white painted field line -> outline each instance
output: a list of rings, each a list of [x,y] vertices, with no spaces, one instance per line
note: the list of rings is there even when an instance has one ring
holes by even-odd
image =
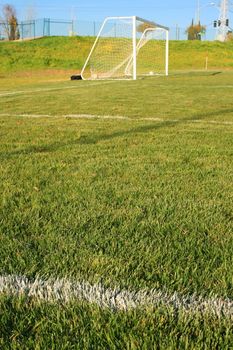
[[[90,119],[117,120],[121,120],[138,121],[142,120],[147,121],[160,121],[162,122],[167,120],[160,118],[153,117],[151,118],[133,118],[133,117],[114,115],[116,116],[108,115],[102,115],[82,114],[74,114],[60,115],[40,114],[20,114],[2,113],[1,112],[0,117],[15,117],[36,118],[53,118],[82,119]],[[176,122],[179,120],[171,120]]]
[[[199,123],[212,124],[227,125],[233,125],[233,120],[232,122],[230,121],[223,121],[207,120],[193,120],[188,122],[193,123]]]
[[[97,86],[101,84],[101,86],[107,84],[111,84],[115,82],[116,81],[107,81],[105,82],[98,83],[94,83],[87,85],[76,85],[61,87],[48,88],[44,88],[28,90],[11,91],[0,93],[0,97],[4,97],[16,95],[27,94],[31,94],[39,92],[60,91],[58,90],[72,89],[89,88],[93,86]]]
[[[155,117],[139,117],[133,118],[135,117],[121,116],[102,115],[76,114],[61,115],[39,114],[20,114],[2,113],[1,112],[0,117],[14,117],[37,118],[59,118],[90,119],[117,120],[140,121],[166,122],[179,123],[179,122],[192,124],[193,123],[207,124],[228,125],[233,125],[233,121],[228,121],[206,120],[191,120],[166,119]]]
[[[0,294],[11,296],[23,296],[30,297],[38,301],[51,302],[59,302],[66,303],[70,301],[84,301],[91,304],[95,304],[102,308],[107,308],[113,310],[128,310],[137,308],[160,307],[167,307],[179,311],[185,311],[190,313],[194,313],[198,312],[211,314],[220,317],[228,317],[233,318],[233,300],[213,297],[208,299],[195,295],[189,295],[183,296],[176,293],[169,293],[158,290],[149,290],[133,291],[105,288],[99,284],[91,284],[87,282],[76,282],[66,279],[50,279],[44,280],[39,278],[32,280],[23,276],[8,275],[4,276],[0,276]]]
[[[58,115],[40,114],[16,114],[2,113],[1,115],[0,113],[0,117],[14,117],[33,118],[54,118],[81,119],[99,119],[126,120],[141,120],[122,116],[113,116],[107,115],[103,116],[99,115],[79,114]],[[155,119],[158,120],[162,120],[160,119]]]

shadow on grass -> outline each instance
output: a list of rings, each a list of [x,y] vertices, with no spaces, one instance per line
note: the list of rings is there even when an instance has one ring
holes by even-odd
[[[9,152],[0,152],[0,159],[3,160],[16,156],[28,155],[44,153],[51,153],[63,148],[68,147],[75,145],[91,145],[96,144],[102,141],[105,141],[120,137],[124,137],[130,135],[140,133],[145,133],[158,130],[162,128],[173,127],[197,120],[202,120],[209,116],[216,117],[214,116],[219,116],[222,114],[229,114],[233,113],[233,109],[226,109],[213,112],[196,115],[178,120],[176,121],[166,120],[159,122],[155,122],[145,125],[128,129],[129,130],[121,130],[114,132],[110,134],[88,134],[69,142],[57,142],[45,145],[34,146]],[[137,121],[141,121],[138,118]]]
[[[79,139],[79,143],[82,144],[93,144],[97,143],[101,141],[109,140],[118,137],[122,137],[133,134],[140,133],[144,133],[168,127],[172,127],[194,121],[198,120],[202,120],[207,117],[212,116],[214,117],[223,114],[228,114],[232,113],[233,115],[233,109],[225,109],[227,110],[223,110],[209,113],[201,114],[189,117],[184,118],[176,121],[166,120],[159,122],[153,122],[153,124],[146,125],[134,128],[127,130],[118,131],[111,134],[103,135],[83,136]],[[137,119],[138,122],[141,119]]]
[[[0,160],[6,160],[16,156],[20,156],[37,154],[52,153],[64,148],[77,145],[93,145],[98,143],[104,141],[110,140],[118,137],[122,137],[136,133],[144,133],[148,132],[152,130],[156,130],[161,128],[174,126],[178,123],[169,121],[165,121],[163,122],[155,123],[126,130],[117,131],[113,133],[109,134],[89,134],[81,136],[77,139],[72,141],[66,142],[57,142],[45,145],[40,145],[30,146],[26,148],[8,152],[0,152]]]
[[[120,137],[124,137],[130,135],[140,133],[145,133],[163,128],[170,127],[177,125],[177,122],[171,121],[160,121],[162,122],[157,122],[152,124],[144,125],[139,127],[131,128],[127,130],[123,130],[114,132],[110,134],[95,135],[91,135],[81,136],[79,140],[79,144],[95,144],[102,141],[105,141]]]

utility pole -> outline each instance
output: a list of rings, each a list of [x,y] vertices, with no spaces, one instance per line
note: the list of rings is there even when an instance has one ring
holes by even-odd
[[[199,24],[200,20],[200,0],[197,0],[197,16],[196,21],[197,23],[195,24]]]
[[[219,19],[217,25],[218,28],[217,33],[217,40],[222,41],[222,42],[226,41],[228,32],[229,30],[229,0],[221,0],[220,9],[220,14]]]

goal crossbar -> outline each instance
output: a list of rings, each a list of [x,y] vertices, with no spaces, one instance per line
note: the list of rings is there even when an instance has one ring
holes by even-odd
[[[164,26],[155,22],[141,18],[136,16],[136,20],[150,24],[152,27],[155,27],[163,29],[167,31],[171,30],[169,28],[169,27]]]

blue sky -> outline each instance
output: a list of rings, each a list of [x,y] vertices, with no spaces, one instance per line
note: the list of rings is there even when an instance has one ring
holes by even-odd
[[[7,2],[15,6],[19,15],[20,19],[24,19],[30,14],[38,18],[47,17],[59,19],[71,19],[71,17],[82,20],[92,20],[101,21],[107,16],[113,16],[136,15],[144,18],[153,20],[159,23],[173,27],[177,24],[181,27],[185,27],[191,22],[192,18],[195,18],[198,0],[140,0],[84,0],[24,0],[0,0],[0,5]],[[208,25],[218,17],[218,8],[213,6],[207,6],[212,1],[200,0],[200,13],[203,24]],[[219,0],[215,1],[219,4]]]

